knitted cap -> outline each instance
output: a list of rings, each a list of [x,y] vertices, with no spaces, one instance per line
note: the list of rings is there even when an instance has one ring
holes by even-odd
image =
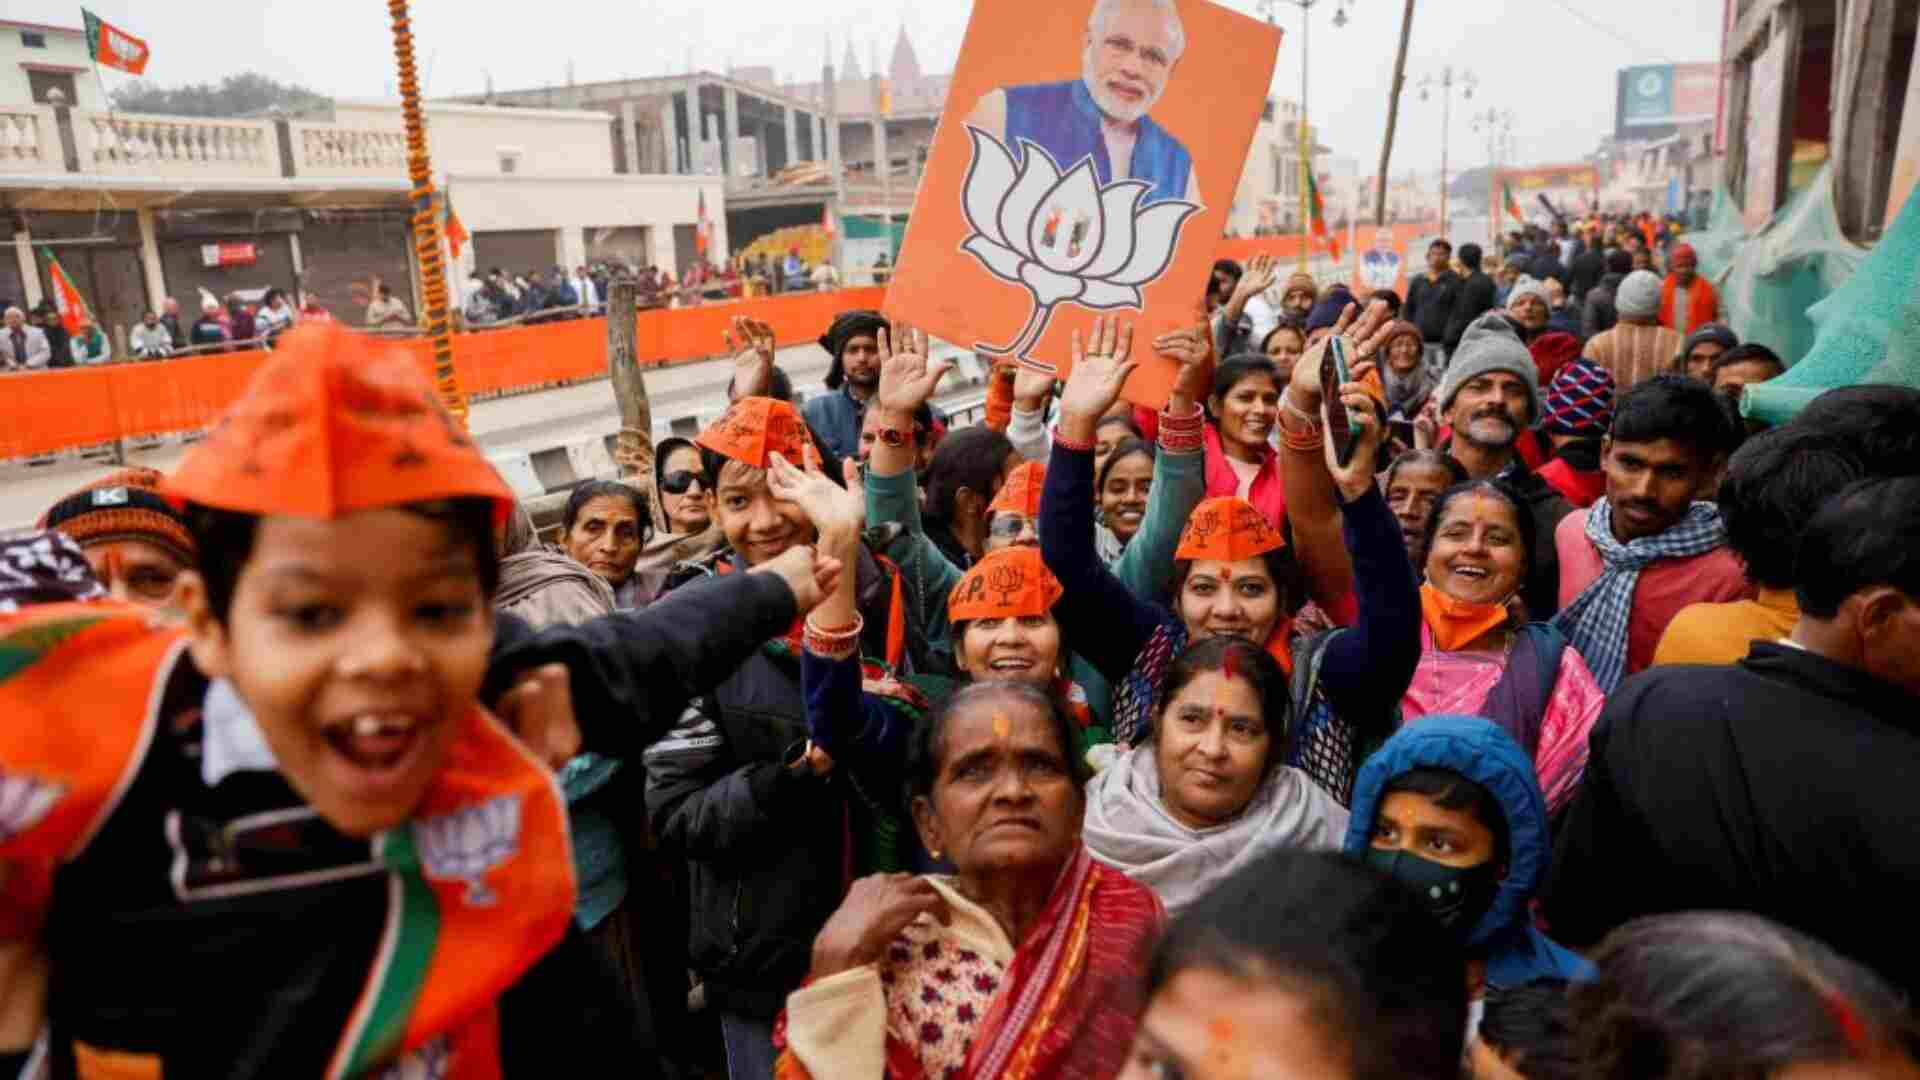
[[[83,547],[129,539],[145,541],[166,550],[184,565],[193,566],[197,547],[180,513],[157,492],[165,476],[150,468],[127,468],[85,486],[58,501],[38,521],[39,530],[58,530]]]
[[[1646,319],[1655,317],[1659,311],[1663,282],[1662,278],[1650,271],[1642,270],[1630,273],[1621,283],[1616,292],[1615,306],[1620,316],[1629,318]]]
[[[1612,373],[1589,358],[1578,357],[1562,366],[1551,382],[1544,401],[1542,428],[1546,433],[1584,436],[1601,436],[1610,429],[1615,397],[1615,381]]]
[[[1529,350],[1521,341],[1513,324],[1504,313],[1496,310],[1483,314],[1467,327],[1444,373],[1439,391],[1439,408],[1443,412],[1449,409],[1460,388],[1477,376],[1497,371],[1508,372],[1522,379],[1529,391],[1531,418],[1540,416],[1541,403],[1536,364]]]
[[[1548,289],[1543,281],[1523,274],[1515,283],[1508,294],[1507,305],[1510,309],[1515,306],[1521,297],[1529,295],[1537,297],[1543,305],[1550,308],[1552,304]]]

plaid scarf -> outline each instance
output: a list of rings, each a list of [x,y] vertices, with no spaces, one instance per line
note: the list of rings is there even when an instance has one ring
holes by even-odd
[[[1658,534],[1622,544],[1613,534],[1611,501],[1603,496],[1592,506],[1583,532],[1605,561],[1602,573],[1555,618],[1554,623],[1581,653],[1602,690],[1610,694],[1624,677],[1627,661],[1629,619],[1638,579],[1642,570],[1659,559],[1685,558],[1707,553],[1728,542],[1718,507],[1711,503],[1695,502],[1677,524]]]

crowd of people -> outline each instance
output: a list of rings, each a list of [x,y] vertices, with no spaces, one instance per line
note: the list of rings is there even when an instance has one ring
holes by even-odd
[[[1075,335],[1067,378],[995,367],[982,424],[954,427],[929,404],[946,371],[921,331],[854,309],[823,329],[828,391],[797,405],[767,326],[737,319],[729,409],[699,435],[653,444],[630,475],[576,486],[549,544],[402,350],[334,325],[288,333],[223,422],[169,474],[127,469],[72,493],[0,543],[0,1076],[601,1075],[772,1077],[1920,1077],[1920,951],[1900,904],[1920,882],[1910,781],[1920,770],[1920,391],[1876,384],[1832,390],[1774,430],[1740,418],[1737,387],[1779,373],[1781,358],[1732,336],[1683,243],[1666,248],[1667,279],[1630,267],[1650,238],[1607,224],[1533,235],[1498,285],[1474,246],[1437,243],[1404,300],[1252,264],[1215,267],[1208,321],[1139,341],[1123,317]],[[1149,354],[1175,372],[1167,401],[1141,407],[1121,390]],[[1336,338],[1354,363],[1341,382],[1328,359]]]

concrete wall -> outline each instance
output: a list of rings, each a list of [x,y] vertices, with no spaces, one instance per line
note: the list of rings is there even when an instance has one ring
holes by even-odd
[[[610,115],[603,111],[558,110],[460,105],[432,103],[426,106],[429,148],[436,173],[501,174],[501,152],[514,150],[519,156],[517,174],[584,176],[614,175],[614,149]],[[398,102],[340,101],[334,107],[335,122],[342,125],[400,129],[403,125]]]
[[[652,261],[679,274],[685,269],[676,263],[673,239],[675,225],[693,226],[697,221],[700,194],[704,189],[709,219],[713,228],[711,252],[731,251],[727,236],[723,179],[669,176],[542,177],[456,174],[448,178],[450,195],[464,226],[471,232],[535,229],[555,229],[558,260],[570,267],[586,261],[585,229],[621,226],[646,227],[653,243]]]
[[[84,34],[80,29],[61,30],[28,23],[0,21],[0,104],[24,104],[34,100],[30,94],[28,71],[22,64],[81,69],[71,73],[77,100],[70,99],[66,104],[86,109],[101,109],[107,106],[94,73]],[[23,44],[22,31],[44,35],[46,48],[29,48]]]

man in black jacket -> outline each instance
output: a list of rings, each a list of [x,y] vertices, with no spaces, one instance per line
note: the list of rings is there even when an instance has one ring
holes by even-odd
[[[1585,299],[1590,291],[1597,286],[1606,269],[1606,253],[1596,240],[1587,242],[1574,256],[1568,267],[1569,277],[1566,283],[1570,307],[1578,309],[1584,306]]]
[[[1404,318],[1418,327],[1422,335],[1427,365],[1431,371],[1439,372],[1445,365],[1446,336],[1461,280],[1451,269],[1452,244],[1443,237],[1431,242],[1427,255],[1428,270],[1411,280],[1403,312]]]
[[[817,639],[824,630],[796,623],[729,672],[706,683],[672,731],[645,752],[648,813],[659,838],[685,855],[689,877],[689,962],[702,978],[707,1005],[718,1014],[731,1077],[763,1079],[773,1074],[772,1022],[810,967],[812,941],[845,895],[845,873],[904,868],[900,844],[912,843],[898,784],[908,724],[890,699],[863,692],[835,751],[826,754],[809,705]],[[815,542],[853,575],[853,641],[846,646],[889,661],[892,580],[858,541],[865,503],[852,492],[807,506],[769,482],[775,449],[792,462],[803,458],[805,429],[790,404],[747,397],[700,436],[708,497],[729,546],[698,565],[685,566],[668,585],[708,575],[726,577],[779,556],[794,545]]]
[[[1467,327],[1482,314],[1496,306],[1496,286],[1492,278],[1481,269],[1483,251],[1478,244],[1466,243],[1459,250],[1459,261],[1469,271],[1458,292],[1444,333],[1444,345],[1449,355],[1457,348]]]
[[[1591,760],[1561,832],[1543,905],[1558,939],[1585,947],[1636,916],[1684,910],[1750,910],[1794,927],[1875,968],[1910,994],[1920,990],[1920,937],[1912,933],[1911,899],[1920,889],[1920,850],[1912,842],[1914,777],[1920,776],[1920,548],[1920,477],[1863,481],[1828,501],[1805,528],[1797,546],[1799,621],[1785,641],[1759,640],[1736,666],[1660,666],[1629,679],[1610,698],[1591,736]]]

